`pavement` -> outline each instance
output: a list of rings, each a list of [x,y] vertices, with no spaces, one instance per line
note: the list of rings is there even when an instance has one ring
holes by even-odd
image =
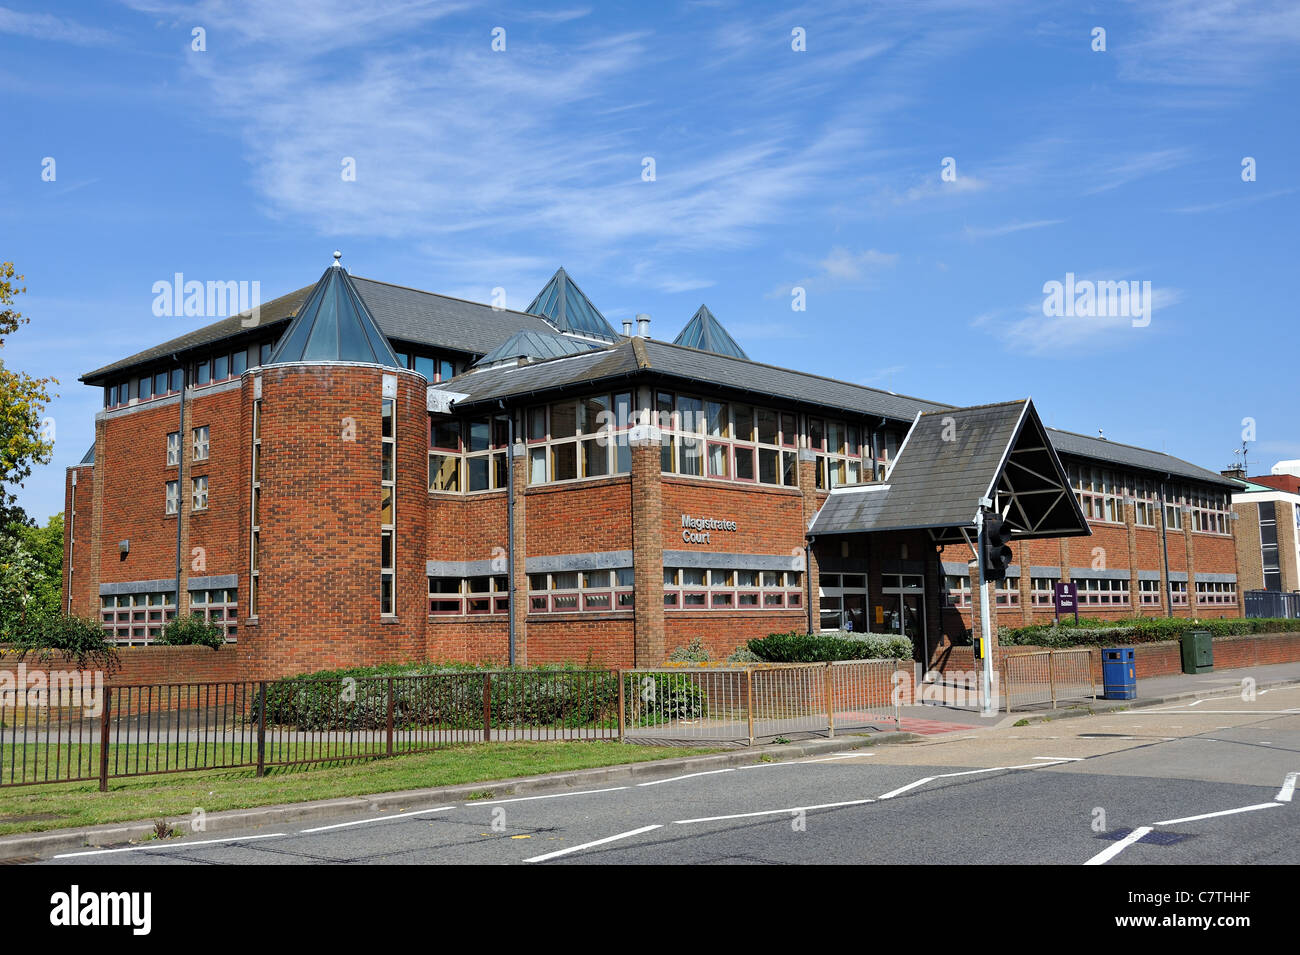
[[[0,859],[86,863],[427,862],[612,861],[622,862],[979,861],[1084,861],[1122,842],[1123,861],[1144,858],[1160,838],[1179,846],[1181,861],[1225,861],[1225,852],[1248,861],[1300,861],[1274,826],[1296,826],[1291,799],[1276,799],[1300,764],[1300,686],[1300,663],[1140,680],[1137,701],[1089,701],[1074,708],[1007,714],[988,721],[969,709],[930,705],[907,708],[906,721],[931,733],[865,733],[746,748],[711,755],[453,787],[209,814],[206,831],[167,841],[128,846],[153,831],[151,821],[0,838]],[[1173,838],[1157,824],[1238,806],[1252,806],[1234,823],[1232,839]],[[852,811],[864,820],[828,840],[799,838],[812,830],[811,817]],[[1079,813],[1109,807],[1130,826],[1079,827]],[[959,852],[946,840],[978,820],[977,839]],[[1240,692],[1245,677],[1253,680],[1253,700]],[[804,829],[790,828],[794,813],[802,814]]]

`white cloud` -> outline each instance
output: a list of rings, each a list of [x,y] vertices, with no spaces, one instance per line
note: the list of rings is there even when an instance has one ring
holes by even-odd
[[[1063,223],[1066,220],[1058,219],[1046,219],[1048,220],[1018,221],[992,227],[978,227],[966,226],[963,231],[963,235],[969,239],[977,239],[994,238],[1023,231],[1038,229]]]
[[[80,46],[108,46],[119,41],[112,32],[93,27],[86,26],[67,18],[45,13],[27,13],[0,6],[0,32],[45,41],[64,43]]]

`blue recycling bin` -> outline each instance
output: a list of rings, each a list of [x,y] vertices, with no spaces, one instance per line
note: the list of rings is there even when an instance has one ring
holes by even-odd
[[[1103,698],[1110,700],[1130,700],[1136,698],[1135,652],[1133,648],[1112,648],[1102,650]]]

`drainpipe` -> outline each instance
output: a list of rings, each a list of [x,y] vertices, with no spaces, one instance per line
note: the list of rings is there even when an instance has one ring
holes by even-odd
[[[811,598],[811,545],[815,540],[815,536],[807,536],[805,543],[805,584],[806,594],[805,601],[808,625],[808,633],[813,635],[813,610]]]
[[[508,610],[508,663],[512,668],[516,662],[516,590],[514,578],[515,551],[514,530],[514,448],[515,444],[514,421],[514,414],[511,410],[507,415],[508,426],[507,443],[507,536]],[[506,410],[504,400],[499,400],[498,405],[502,410]]]
[[[185,396],[188,379],[187,363],[181,361],[178,355],[173,354],[173,358],[180,364],[182,376],[179,402],[177,496],[176,569],[175,587],[176,617],[181,618],[182,539],[183,499],[184,451],[186,442],[184,437],[185,427]]]
[[[1166,614],[1168,618],[1173,618],[1173,607],[1172,603],[1173,589],[1169,574],[1169,566],[1167,536],[1167,512],[1165,484],[1163,480],[1160,485],[1161,540],[1165,582],[1166,590],[1165,594]],[[1167,474],[1166,479],[1172,476]]]

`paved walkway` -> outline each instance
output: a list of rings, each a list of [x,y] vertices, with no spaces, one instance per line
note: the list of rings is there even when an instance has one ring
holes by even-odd
[[[977,706],[954,706],[935,702],[903,707],[905,725],[909,717],[948,726],[949,731],[1011,724],[1023,718],[1069,712],[1083,708],[1099,712],[1148,704],[1187,695],[1212,693],[1220,690],[1225,694],[1240,694],[1243,690],[1243,681],[1250,678],[1259,689],[1278,683],[1300,683],[1300,661],[1296,662],[1230,669],[1218,669],[1200,674],[1178,674],[1137,679],[1137,697],[1132,700],[1108,700],[1103,698],[1059,701],[1055,710],[1048,704],[1017,706],[1010,715],[1002,711],[996,720],[982,717]],[[1103,687],[1098,686],[1099,697]],[[945,732],[941,729],[930,732]]]

